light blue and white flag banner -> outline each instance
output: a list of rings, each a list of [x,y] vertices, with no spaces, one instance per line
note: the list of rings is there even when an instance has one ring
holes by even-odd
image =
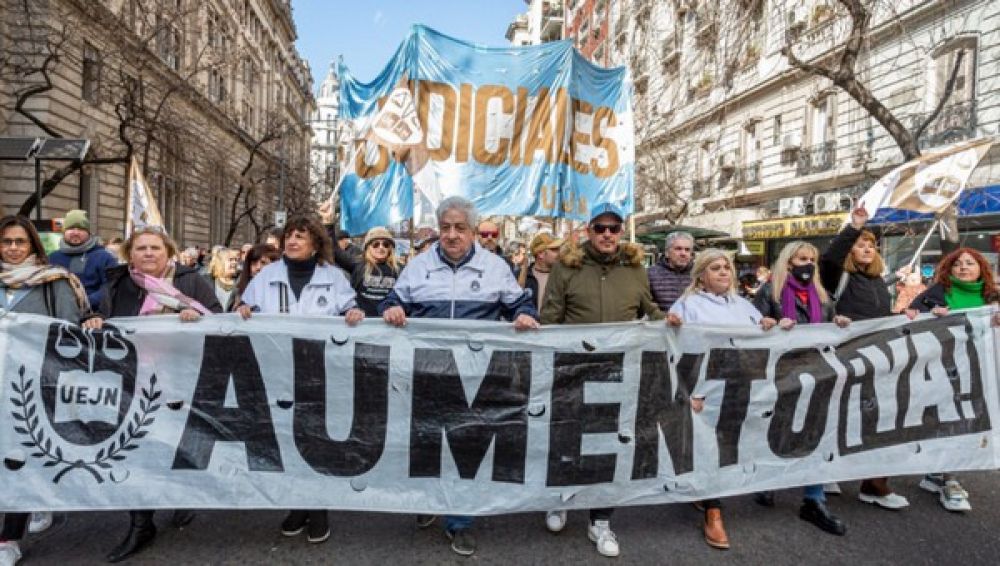
[[[611,201],[630,214],[633,210],[634,150],[631,84],[626,68],[604,69],[585,60],[568,40],[527,47],[487,48],[452,38],[423,26],[415,26],[381,73],[371,83],[361,83],[341,65],[340,114],[353,123],[356,137],[345,159],[341,184],[341,227],[352,234],[414,218],[418,224],[430,217],[435,206],[446,196],[461,195],[472,200],[481,213],[586,219],[591,206]]]

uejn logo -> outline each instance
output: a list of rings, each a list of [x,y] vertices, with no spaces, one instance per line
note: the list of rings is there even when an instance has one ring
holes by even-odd
[[[155,374],[150,377],[148,388],[141,388],[136,404],[137,353],[134,344],[124,338],[119,330],[111,326],[93,332],[65,323],[52,323],[49,328],[43,363],[37,382],[28,376],[25,367],[21,366],[11,388],[15,431],[23,437],[22,446],[33,450],[31,456],[43,461],[44,466],[59,469],[53,479],[55,483],[73,469],[88,471],[101,484],[106,476],[117,479],[113,463],[124,460],[127,453],[138,448],[138,441],[148,433],[147,429],[154,421],[152,416],[160,407],[158,401],[161,395]],[[48,427],[39,419],[38,398],[43,406]]]

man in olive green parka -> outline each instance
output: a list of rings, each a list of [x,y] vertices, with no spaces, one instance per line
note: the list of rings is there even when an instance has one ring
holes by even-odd
[[[653,320],[662,320],[664,315],[653,301],[643,261],[644,250],[637,245],[621,241],[624,214],[616,205],[607,203],[599,205],[593,209],[587,230],[588,240],[581,245],[568,241],[560,251],[560,260],[553,267],[547,284],[540,319],[541,324],[582,324],[633,321],[647,316]],[[588,536],[602,556],[617,556],[620,552],[618,542],[609,524],[613,509],[591,509]],[[562,530],[566,522],[566,511],[554,510],[546,514],[546,527],[554,532]]]

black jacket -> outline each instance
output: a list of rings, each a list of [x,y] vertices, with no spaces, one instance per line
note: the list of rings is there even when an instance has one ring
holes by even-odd
[[[760,287],[753,301],[753,305],[760,311],[763,316],[779,321],[783,318],[789,318],[795,320],[799,324],[807,324],[811,322],[809,319],[809,311],[806,305],[796,297],[795,311],[794,316],[782,312],[782,308],[780,301],[776,301],[772,295],[772,282],[768,281]],[[822,317],[822,321],[827,322],[831,321],[834,315],[831,303],[824,303],[821,308]]]
[[[327,224],[325,227],[329,236],[332,239],[334,260],[335,264],[342,269],[348,274],[353,274],[357,265],[364,265],[364,254],[363,250],[352,242],[346,250],[341,250],[338,244],[339,233],[336,224]]]
[[[869,277],[862,273],[857,272],[849,274],[848,283],[835,305],[836,314],[844,315],[853,320],[864,320],[892,315],[892,301],[886,284],[881,276]],[[844,272],[843,264],[861,232],[849,224],[835,237],[828,248],[820,257],[819,268],[822,284],[831,294],[835,293]]]
[[[536,309],[541,310],[541,304],[542,298],[539,294],[539,283],[534,274],[534,263],[531,263],[527,268],[527,273],[525,277],[525,283],[524,288],[532,293],[532,298],[534,302]]]
[[[923,313],[929,312],[936,307],[948,307],[944,287],[939,283],[935,283],[916,296],[907,308],[916,310]]]
[[[127,265],[119,265],[108,270],[108,279],[104,286],[103,300],[95,313],[104,318],[138,316],[146,293],[136,285],[130,276]],[[214,290],[200,273],[196,269],[177,265],[173,281],[174,287],[188,297],[196,300],[213,313],[220,313],[224,311],[215,294]]]
[[[359,308],[364,311],[365,315],[371,317],[379,317],[377,308],[380,302],[386,298],[392,290],[400,273],[386,263],[377,265],[370,275],[365,276],[366,267],[363,262],[354,267],[350,280],[352,286],[356,293],[356,301]]]
[[[948,307],[945,290],[943,286],[939,283],[934,283],[923,292],[916,297],[907,308],[917,310],[923,313],[929,312],[936,307]],[[1000,299],[996,292],[986,299],[987,304],[995,303]]]

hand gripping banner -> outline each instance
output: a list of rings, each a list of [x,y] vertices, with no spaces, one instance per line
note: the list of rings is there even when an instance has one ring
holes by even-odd
[[[410,218],[425,222],[442,199],[456,194],[471,199],[481,213],[562,217],[586,220],[591,206],[611,201],[630,214],[633,209],[634,159],[631,83],[625,68],[607,69],[593,65],[575,51],[570,40],[525,47],[486,48],[452,38],[422,26],[415,26],[383,70],[371,83],[361,83],[341,65],[340,110],[342,117],[352,122],[355,138],[346,156],[340,188],[342,228],[355,235],[376,226],[390,226]]]
[[[679,502],[863,477],[998,468],[996,423],[998,416],[996,337],[987,308],[909,322],[903,317],[853,323],[848,329],[810,324],[790,331],[689,326],[675,331],[658,322],[549,327],[519,334],[503,323],[413,320],[402,330],[371,320],[351,329],[335,318],[258,316],[246,322],[233,315],[210,316],[197,323],[180,324],[174,316],[120,319],[103,331],[87,331],[44,317],[7,313],[0,317],[0,456],[0,508],[7,511],[154,508],[322,508],[418,513],[484,514]],[[703,411],[692,411],[690,396],[705,396]]]

